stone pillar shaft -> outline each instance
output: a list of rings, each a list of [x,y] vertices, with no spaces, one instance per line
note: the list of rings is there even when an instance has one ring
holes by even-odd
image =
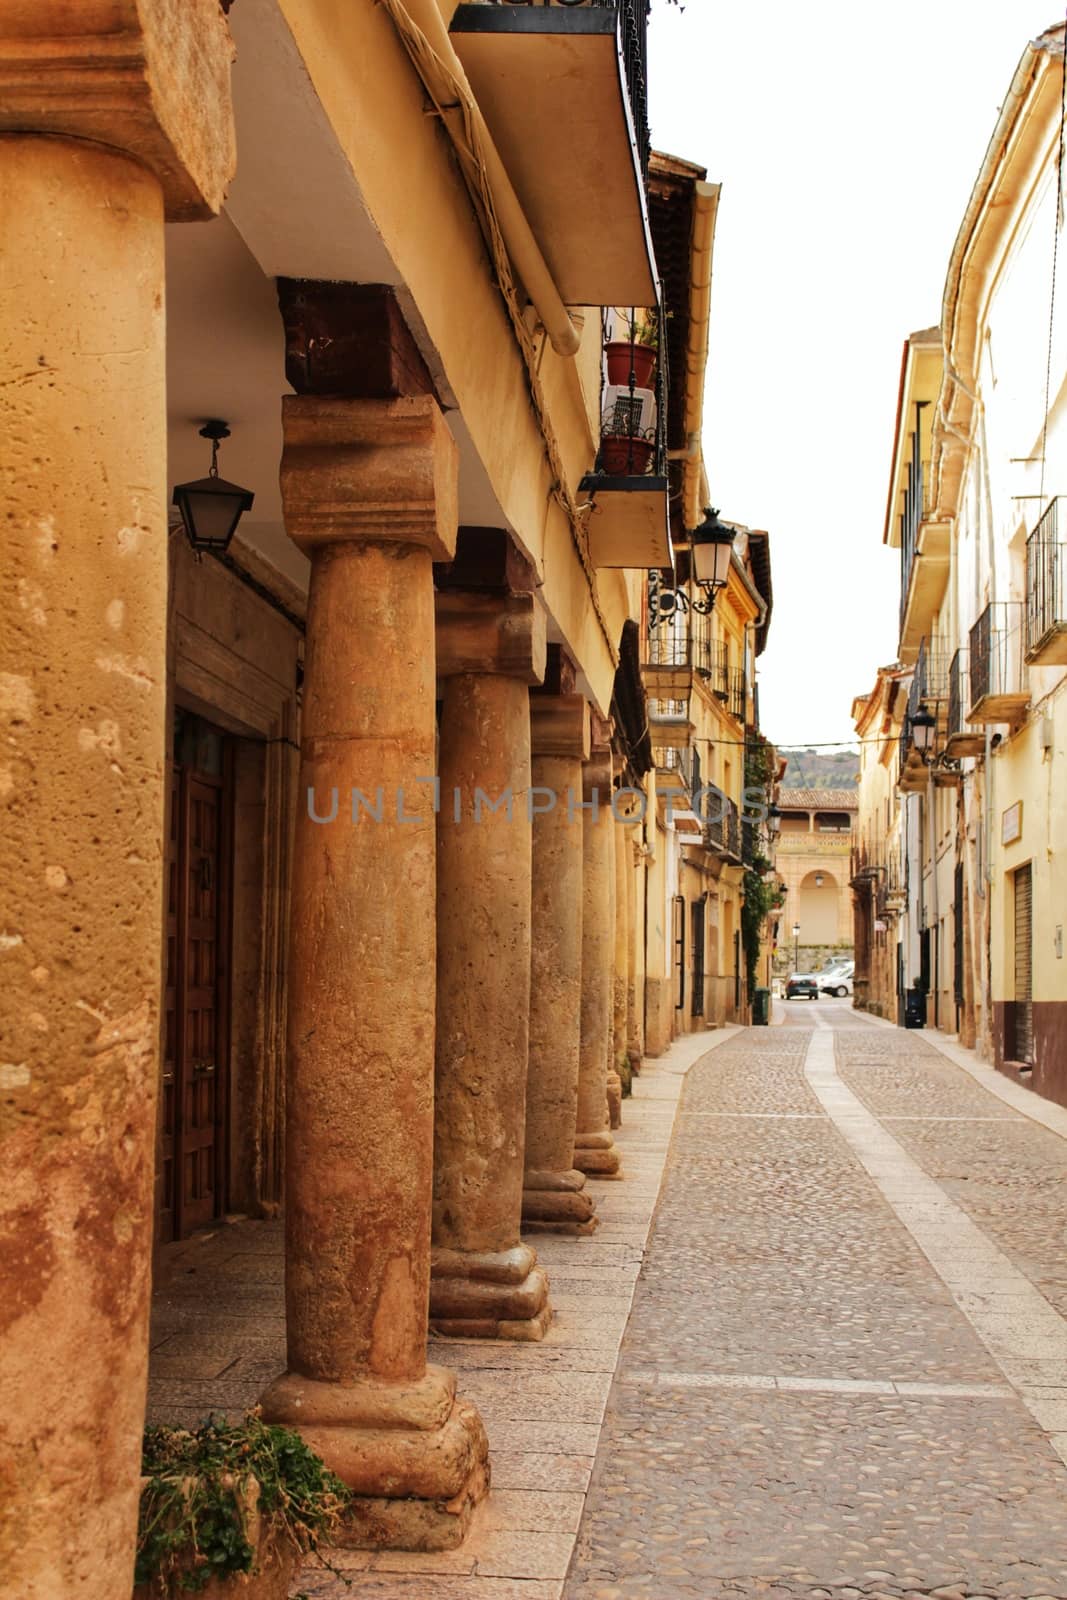
[[[582,975],[583,813],[576,808],[582,793],[582,762],[590,750],[588,705],[577,695],[544,697],[531,696],[534,749],[532,775],[537,807],[533,822],[533,869],[530,1043],[527,1079],[526,1168],[523,1203],[523,1222],[530,1230],[588,1234],[596,1228],[595,1202],[587,1190],[585,1175],[574,1167],[580,1051]]]
[[[286,1295],[289,1371],[269,1386],[262,1403],[267,1419],[295,1427],[354,1491],[344,1542],[419,1550],[458,1544],[487,1481],[485,1434],[474,1410],[455,1399],[452,1373],[426,1364],[433,1139],[435,908],[435,699],[433,557],[450,552],[455,536],[456,449],[432,397],[382,401],[295,396],[283,402],[285,442],[281,479],[287,529],[312,559],[298,813],[293,872],[286,1148]]]
[[[324,1382],[350,1383],[358,1376],[414,1380],[425,1372],[433,1099],[434,1000],[426,976],[434,964],[434,822],[431,789],[412,780],[434,771],[433,560],[426,549],[365,543],[327,546],[313,553],[302,730],[300,796],[293,871],[287,1103],[286,1260],[289,1365],[293,1370]],[[397,795],[406,820],[397,820]]]
[[[616,1071],[628,1064],[629,1018],[629,977],[631,934],[630,916],[631,906],[630,879],[632,875],[632,852],[630,846],[630,825],[620,820],[615,841],[614,856],[614,908],[615,912],[613,953],[613,1066]]]
[[[3,1262],[0,1456],[3,1460],[2,1589],[22,1600],[111,1600],[132,1590],[146,1378],[159,1039],[163,878],[167,564],[164,221],[213,215],[232,170],[228,30],[217,4],[171,8],[160,49],[159,1],[70,7],[61,0],[9,0],[0,10],[0,527],[0,1166],[0,1258]]]
[[[161,849],[164,821],[166,566],[162,193],[157,179],[124,155],[73,140],[0,137],[0,214],[5,218],[7,266],[0,293],[3,387],[0,421],[6,459],[0,676],[2,826],[0,830],[0,988],[4,993],[2,1237],[6,1276],[1,1424],[18,1511],[3,1573],[13,1592],[37,1600],[75,1591],[103,1599],[131,1589],[146,1368],[160,979]]]
[[[531,911],[530,724],[528,682],[544,674],[543,624],[532,597],[467,595],[448,590],[440,596],[438,626],[445,675],[440,734],[441,807],[438,822],[438,919],[436,1092],[433,1191],[433,1272],[430,1298],[431,1326],[454,1336],[540,1339],[550,1320],[546,1279],[532,1250],[520,1241],[529,1019]],[[477,635],[483,636],[483,671],[449,669],[468,665]]]
[[[609,1128],[607,1084],[611,1046],[615,930],[611,908],[616,826],[611,809],[611,758],[605,755],[590,762],[586,776],[586,795],[598,794],[597,810],[585,812],[583,827],[582,984],[580,1064],[577,1125],[574,1165],[580,1170],[603,1178],[617,1175],[620,1160]]]
[[[632,1074],[639,1074],[643,1052],[644,1021],[643,1016],[643,982],[639,984],[639,977],[643,976],[638,966],[638,954],[644,933],[644,911],[643,898],[639,892],[644,882],[644,873],[640,847],[641,839],[641,828],[635,812],[633,821],[626,831],[628,840],[628,879],[627,883],[629,936],[627,981],[628,1049],[629,1062]]]

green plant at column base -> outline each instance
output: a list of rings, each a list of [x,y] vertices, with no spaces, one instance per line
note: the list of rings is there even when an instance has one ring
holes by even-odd
[[[349,1491],[293,1430],[266,1424],[254,1410],[236,1424],[214,1415],[191,1430],[152,1426],[145,1428],[135,1584],[156,1584],[163,1594],[199,1593],[211,1580],[254,1572],[258,1547],[253,1543],[257,1522],[265,1543],[290,1547],[300,1555],[317,1549],[320,1539],[334,1531],[350,1498]]]
[[[782,904],[783,894],[780,882],[766,877],[773,864],[754,847],[747,854],[743,883],[743,901],[741,915],[742,946],[745,960],[747,993],[749,1004],[753,1002],[757,982],[760,947],[764,922],[769,912]],[[773,747],[762,736],[758,735],[747,742],[745,750],[744,779],[746,796],[762,788],[769,805],[774,775]],[[744,825],[754,829],[756,823],[749,821]]]
[[[622,1085],[622,1097],[626,1098],[632,1096],[632,1089],[633,1071],[628,1053],[617,1063],[617,1069]]]

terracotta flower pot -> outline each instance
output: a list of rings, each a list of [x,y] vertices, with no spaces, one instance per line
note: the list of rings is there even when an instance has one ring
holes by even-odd
[[[619,435],[607,435],[602,438],[600,460],[602,470],[611,476],[640,476],[646,474],[652,458],[654,446],[650,440]]]
[[[612,341],[605,346],[609,384],[629,386],[631,365],[635,375],[635,387],[646,389],[651,387],[651,381],[656,365],[657,353],[654,347],[622,341]]]

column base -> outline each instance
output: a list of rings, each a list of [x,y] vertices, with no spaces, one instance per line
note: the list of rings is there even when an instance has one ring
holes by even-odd
[[[599,1220],[595,1214],[595,1199],[585,1189],[586,1181],[585,1174],[573,1168],[566,1171],[529,1171],[525,1174],[522,1207],[522,1224],[524,1229],[533,1232],[550,1232],[578,1236],[589,1236],[599,1227]]]
[[[623,1088],[621,1076],[616,1072],[609,1072],[607,1078],[607,1104],[610,1129],[615,1130],[622,1126],[622,1110]]]
[[[609,1130],[590,1134],[577,1134],[575,1143],[574,1167],[584,1173],[601,1179],[620,1178],[620,1155]]]
[[[519,1245],[510,1250],[498,1252],[467,1252],[435,1247],[431,1250],[430,1329],[434,1334],[458,1338],[494,1338],[527,1341],[541,1341],[554,1316],[548,1298],[548,1277],[536,1263],[536,1254],[529,1246]]]
[[[456,1548],[465,1538],[475,1506],[489,1493],[488,1440],[479,1414],[470,1403],[455,1398],[455,1375],[446,1369],[429,1365],[423,1378],[409,1383],[370,1379],[349,1384],[315,1381],[288,1371],[270,1385],[260,1401],[265,1421],[292,1427],[352,1491],[354,1497],[331,1543],[344,1548],[438,1551]]]

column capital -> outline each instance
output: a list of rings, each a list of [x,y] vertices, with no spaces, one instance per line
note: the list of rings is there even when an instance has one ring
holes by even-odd
[[[437,676],[443,678],[470,673],[516,677],[526,684],[537,684],[544,678],[546,653],[546,623],[544,611],[531,594],[499,595],[448,589],[438,590],[435,596],[435,632]]]
[[[429,395],[384,399],[356,399],[302,395],[283,396],[283,445],[281,485],[286,531],[304,553],[335,543],[400,543],[428,550],[435,560],[448,560],[455,547],[458,518],[458,451],[436,399]]]
[[[116,148],[151,170],[160,179],[168,221],[208,218],[218,212],[235,168],[236,152],[230,85],[234,47],[218,0],[77,0],[6,0],[0,11],[0,133],[63,136]]]
[[[585,762],[590,757],[590,718],[588,704],[582,695],[576,694],[552,696],[536,694],[531,696],[530,705],[532,749],[533,756],[551,756],[570,757]]]

